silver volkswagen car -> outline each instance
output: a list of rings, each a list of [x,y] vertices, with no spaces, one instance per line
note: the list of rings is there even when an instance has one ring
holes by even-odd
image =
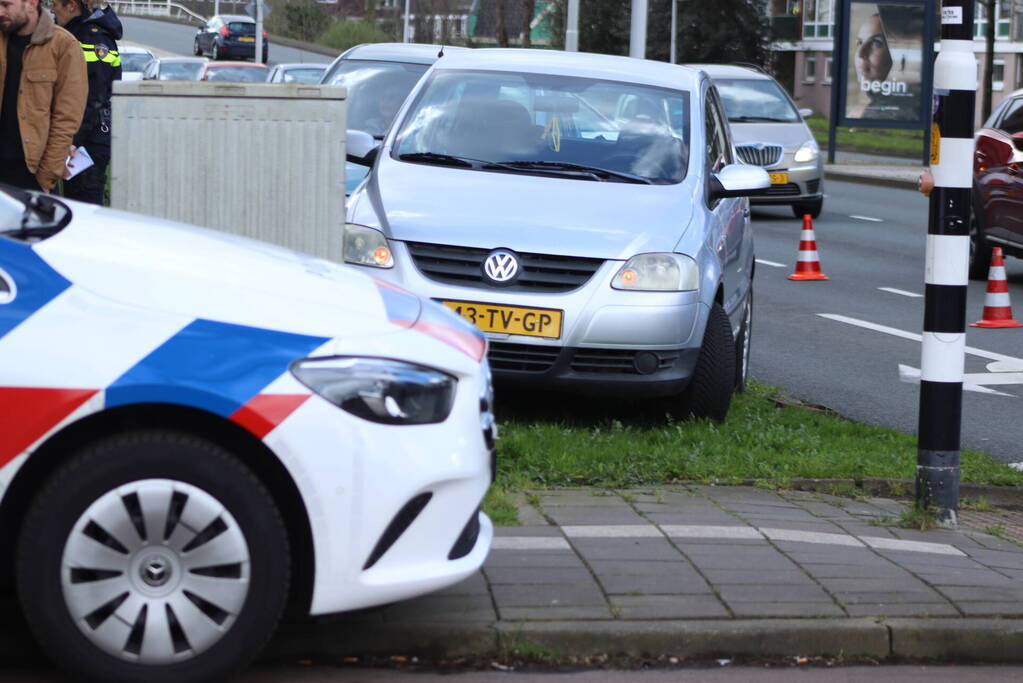
[[[662,63],[593,54],[497,49],[452,53],[436,63],[413,90],[383,142],[349,130],[349,158],[373,168],[350,200],[344,243],[344,260],[375,271],[380,278],[443,303],[478,325],[489,336],[490,359],[496,378],[548,388],[639,397],[663,397],[674,412],[724,420],[734,389],[743,387],[748,367],[752,310],[753,245],[747,196],[770,186],[764,169],[737,163],[722,105],[709,78],[697,70]]]

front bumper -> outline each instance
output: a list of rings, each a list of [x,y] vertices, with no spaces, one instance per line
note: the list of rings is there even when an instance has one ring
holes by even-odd
[[[541,292],[482,286],[460,286],[435,280],[417,267],[407,244],[391,239],[396,265],[391,270],[373,270],[373,274],[431,299],[563,310],[562,334],[556,339],[488,332],[490,364],[496,379],[555,388],[648,396],[672,395],[684,389],[696,364],[708,308],[700,302],[699,292],[634,292],[611,289],[610,283],[623,261],[604,261],[583,285],[565,292]]]
[[[815,163],[788,167],[790,168],[779,167],[765,168],[769,173],[788,173],[788,183],[774,184],[761,194],[755,195],[750,198],[751,204],[791,204],[821,199],[823,195],[822,184],[823,171],[820,163]]]

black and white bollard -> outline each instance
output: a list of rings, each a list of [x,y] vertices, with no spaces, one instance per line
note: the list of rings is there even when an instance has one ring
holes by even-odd
[[[925,268],[925,309],[923,327],[916,491],[917,504],[933,509],[942,525],[955,526],[959,501],[962,388],[965,359],[965,324],[972,180],[973,128],[976,87],[976,62],[973,51],[974,0],[947,0],[942,3],[940,50],[934,65],[934,106],[931,167],[935,187],[931,193]]]

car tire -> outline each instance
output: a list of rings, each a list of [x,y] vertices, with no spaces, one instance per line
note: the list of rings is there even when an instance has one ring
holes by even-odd
[[[203,54],[200,45],[198,37],[197,36],[194,40],[193,52],[195,56],[200,56]]]
[[[16,575],[20,604],[40,647],[75,679],[166,682],[223,680],[235,674],[262,649],[276,628],[287,600],[291,554],[282,518],[271,496],[250,469],[221,447],[198,437],[171,431],[144,430],[106,438],[76,453],[50,477],[31,504],[16,544]]]
[[[211,47],[211,52],[210,59],[214,61],[219,60],[219,51],[217,43],[214,41]]]
[[[819,216],[822,211],[823,201],[823,197],[818,199],[791,205],[793,213],[796,218],[801,218],[808,213],[814,220]]]
[[[751,343],[752,320],[753,314],[753,288],[751,283],[743,307],[742,319],[737,338],[735,339],[736,359],[734,392],[740,393],[745,391],[748,378]]]
[[[992,246],[984,237],[984,230],[978,208],[973,205],[971,213],[969,235],[969,259],[968,278],[974,280],[987,280],[992,253]]]
[[[696,418],[707,418],[720,422],[726,418],[734,388],[736,375],[736,352],[730,323],[727,315],[720,304],[714,303],[710,310],[702,343],[696,364],[690,381],[682,396],[683,412]]]

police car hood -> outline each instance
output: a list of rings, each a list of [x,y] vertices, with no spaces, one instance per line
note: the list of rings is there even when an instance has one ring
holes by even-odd
[[[355,269],[282,248],[229,234],[69,201],[74,216],[67,228],[33,247],[38,255],[73,285],[118,303],[195,318],[325,337],[394,333],[418,319],[422,308],[419,298],[403,292],[397,295]],[[394,325],[397,306],[403,325]]]

